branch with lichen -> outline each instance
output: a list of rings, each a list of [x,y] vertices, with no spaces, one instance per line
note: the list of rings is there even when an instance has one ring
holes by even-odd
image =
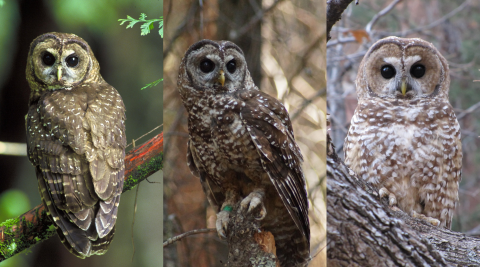
[[[0,262],[13,256],[34,245],[55,235],[56,233],[53,223],[47,215],[45,206],[41,204],[14,219],[10,219],[0,224]],[[160,133],[142,145],[129,151],[125,158],[125,179],[123,192],[129,191],[149,176],[158,171],[163,169],[163,133]]]

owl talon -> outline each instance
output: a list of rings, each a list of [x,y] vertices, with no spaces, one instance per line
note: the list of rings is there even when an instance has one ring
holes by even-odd
[[[415,212],[417,211],[412,211],[411,215],[412,217],[420,219],[429,223],[433,225],[434,226],[438,226],[440,225],[440,221],[437,219],[430,217],[427,216],[423,214],[419,213]]]
[[[384,187],[382,187],[379,191],[380,198],[388,197],[389,206],[395,206],[397,204],[397,200],[394,194],[390,192]]]
[[[227,228],[229,220],[229,211],[224,211],[226,210],[222,211],[217,214],[216,225],[217,232],[219,236],[222,240],[225,240],[227,238],[226,233]]]
[[[264,194],[263,191],[255,191],[251,193],[246,197],[246,198],[242,200],[241,205],[241,210],[243,211],[248,208],[247,212],[249,213],[253,212],[253,210],[259,207],[260,207],[260,209],[259,213],[255,217],[256,220],[262,220],[265,218],[266,214],[266,209],[263,203]]]

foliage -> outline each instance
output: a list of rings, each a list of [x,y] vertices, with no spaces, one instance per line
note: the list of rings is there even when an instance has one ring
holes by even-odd
[[[163,78],[160,79],[148,84],[141,88],[141,90],[145,90],[144,89],[158,85],[159,83],[163,81]]]
[[[127,19],[119,19],[119,21],[121,21],[120,25],[122,25],[126,22],[130,22],[127,26],[126,28],[132,28],[135,24],[140,22],[143,23],[140,27],[141,29],[141,34],[142,36],[146,35],[150,33],[150,31],[154,29],[154,23],[157,22],[159,23],[159,34],[163,39],[163,17],[162,15],[159,19],[155,19],[147,20],[146,17],[147,17],[145,13],[141,13],[140,17],[138,20],[133,18],[132,17],[127,15]]]
[[[2,7],[5,3],[5,1],[4,0],[0,0],[0,7]]]
[[[159,34],[163,39],[163,16],[162,16],[158,19],[146,20],[146,16],[147,17],[145,13],[141,13],[140,18],[137,20],[127,15],[127,19],[119,19],[119,21],[121,21],[120,25],[122,25],[126,22],[130,22],[127,26],[126,28],[133,28],[133,27],[136,23],[140,22],[144,23],[140,26],[141,30],[141,34],[142,36],[146,35],[150,33],[150,31],[154,29],[154,23],[157,22],[159,23]],[[141,90],[158,85],[162,80],[163,82],[163,78],[148,84],[141,88]]]
[[[26,210],[31,208],[29,200],[27,195],[23,191],[16,189],[11,189],[3,192],[0,196],[0,221],[3,221],[9,218],[17,216],[21,214]]]

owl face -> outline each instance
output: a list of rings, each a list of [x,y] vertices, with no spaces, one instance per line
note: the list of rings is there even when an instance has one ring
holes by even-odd
[[[81,38],[73,34],[55,33],[47,33],[36,38],[31,44],[27,66],[27,78],[32,89],[44,89],[49,90],[64,89],[68,90],[86,79],[90,70],[96,66],[95,71],[99,69],[98,64],[88,44]],[[33,75],[34,79],[29,78]]]
[[[188,76],[195,90],[200,91],[204,91],[208,89],[212,89],[218,92],[232,92],[241,88],[246,76],[247,66],[242,50],[238,46],[231,42],[227,41],[221,41],[217,42],[209,40],[203,40],[196,43],[189,48],[186,53],[184,59],[185,68]]]
[[[379,41],[373,45],[367,53],[362,63],[362,67],[359,72],[359,78],[362,78],[366,89],[375,96],[399,99],[410,99],[435,96],[441,91],[448,90],[448,86],[441,86],[448,76],[448,65],[442,55],[429,43],[420,39],[415,38],[411,39],[393,37],[389,37]]]

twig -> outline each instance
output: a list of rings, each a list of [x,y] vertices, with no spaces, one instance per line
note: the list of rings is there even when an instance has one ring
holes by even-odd
[[[466,0],[466,1],[456,8],[441,18],[428,25],[409,30],[402,32],[401,31],[397,32],[389,33],[389,35],[398,36],[404,36],[417,32],[429,29],[435,27],[439,25],[465,8],[469,5],[470,1],[471,0]]]
[[[301,103],[299,110],[298,108],[292,116],[291,117],[292,122],[294,120],[302,113],[305,108],[309,105],[316,99],[319,97],[325,96],[326,94],[326,88],[322,88],[324,89],[318,90],[315,94],[315,95],[308,99],[305,99],[302,104]]]
[[[366,32],[371,36],[372,30],[373,25],[382,17],[389,13],[398,3],[402,1],[403,0],[396,0],[389,5],[374,16],[371,21],[367,24],[366,28]]]
[[[260,11],[246,24],[236,32],[234,31],[232,32],[231,41],[235,42],[237,40],[247,33],[262,20],[264,16],[276,7],[279,3],[283,1],[284,0],[276,0],[272,5],[265,9]]]
[[[156,126],[155,128],[144,134],[136,139],[133,140],[131,144],[130,142],[126,147],[127,148],[131,145],[133,144],[133,148],[135,148],[135,142],[139,140],[149,134],[153,132],[161,127],[163,127],[163,124]]]
[[[467,115],[473,112],[479,108],[480,108],[480,102],[478,102],[467,109],[465,110],[457,116],[457,120],[461,120],[462,119]]]
[[[180,240],[185,237],[192,235],[204,233],[209,233],[218,231],[215,229],[217,228],[208,228],[206,229],[200,229],[192,230],[177,236],[171,238],[167,240],[163,243],[163,246],[164,248],[169,245],[175,242]]]

